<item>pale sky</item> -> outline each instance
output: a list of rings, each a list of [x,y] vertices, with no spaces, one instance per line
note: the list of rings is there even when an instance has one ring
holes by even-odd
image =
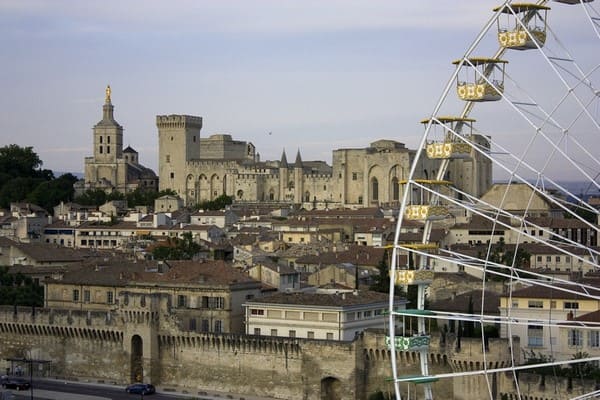
[[[365,146],[381,138],[398,140],[414,148],[424,130],[418,121],[429,116],[454,70],[451,61],[461,57],[492,14],[492,9],[500,3],[486,0],[296,0],[216,0],[162,1],[0,0],[0,85],[5,93],[1,98],[0,143],[34,147],[48,169],[82,173],[84,157],[92,154],[92,126],[101,119],[105,85],[110,84],[116,120],[124,127],[124,146],[130,145],[140,153],[141,163],[157,171],[158,142],[154,116],[165,114],[188,114],[204,117],[203,137],[221,132],[255,144],[262,160],[280,158],[283,148],[292,159],[299,148],[304,160],[322,159],[330,163],[332,149]],[[561,11],[554,21],[570,22],[572,10],[561,4],[549,3]],[[577,48],[586,46],[587,36],[575,42]],[[597,47],[584,54],[597,56]]]

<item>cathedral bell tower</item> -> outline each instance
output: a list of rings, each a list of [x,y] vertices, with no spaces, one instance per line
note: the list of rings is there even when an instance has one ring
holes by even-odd
[[[114,163],[118,159],[122,158],[123,144],[123,127],[116,122],[113,115],[114,107],[111,102],[111,87],[108,85],[105,92],[106,93],[105,102],[103,106],[103,115],[102,120],[95,125],[93,129],[94,153],[95,160],[101,162]]]

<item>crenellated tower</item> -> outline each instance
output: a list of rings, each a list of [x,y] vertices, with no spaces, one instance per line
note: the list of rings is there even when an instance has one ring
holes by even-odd
[[[187,163],[192,160],[196,160],[200,159],[200,131],[202,127],[202,117],[183,115],[160,115],[156,117],[156,124],[158,129],[159,141],[159,190],[171,189],[176,191],[183,198],[186,193],[186,176]]]

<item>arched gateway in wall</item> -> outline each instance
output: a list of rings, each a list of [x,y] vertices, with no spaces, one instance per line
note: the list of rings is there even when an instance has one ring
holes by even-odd
[[[342,393],[341,382],[339,379],[332,377],[326,377],[321,380],[321,400],[343,400]]]
[[[143,364],[143,342],[142,338],[138,335],[133,335],[131,339],[131,371],[130,378],[131,382],[142,382],[144,377]]]

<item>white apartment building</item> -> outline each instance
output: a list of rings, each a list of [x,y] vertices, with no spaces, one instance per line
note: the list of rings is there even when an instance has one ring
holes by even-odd
[[[387,293],[383,293],[368,291],[318,291],[309,293],[301,292],[279,293],[274,295],[248,300],[244,305],[246,312],[246,334],[293,337],[315,339],[342,341],[349,341],[365,329],[372,328],[383,328],[387,322],[385,314],[389,306]],[[398,298],[395,302],[397,309],[406,309],[407,300]]]

